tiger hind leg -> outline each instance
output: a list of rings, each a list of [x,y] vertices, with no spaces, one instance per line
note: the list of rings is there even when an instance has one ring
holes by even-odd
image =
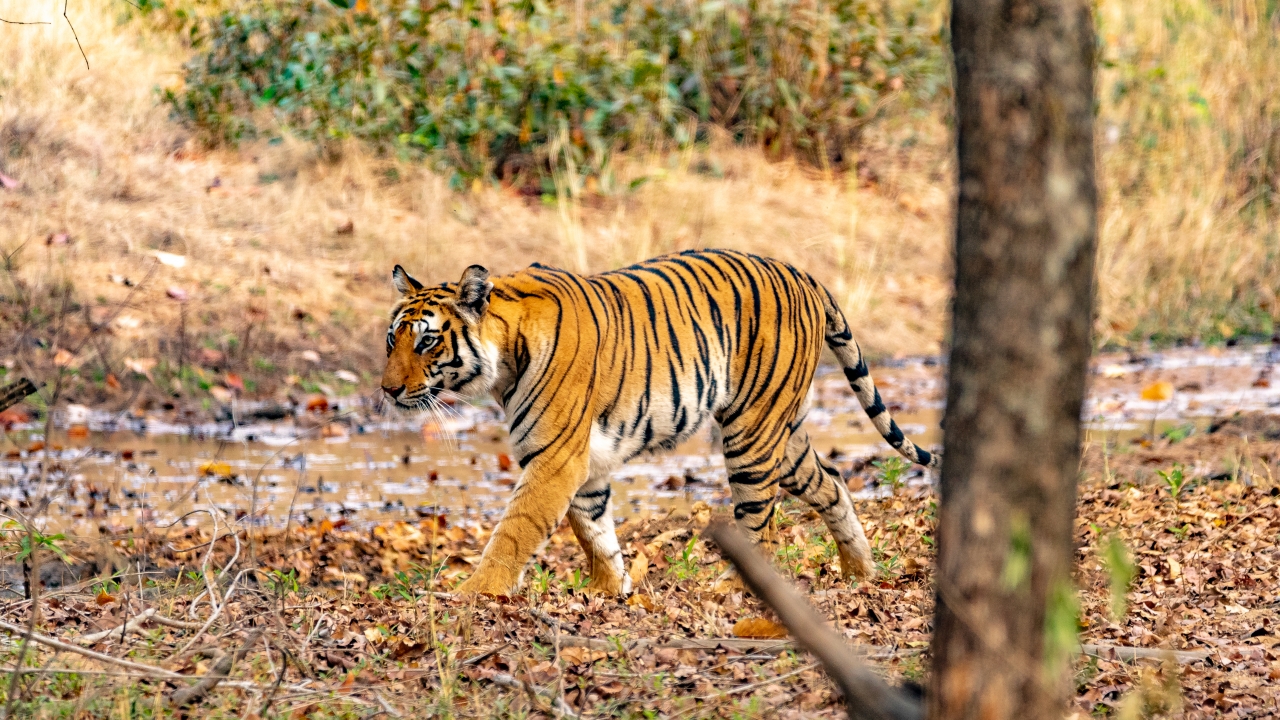
[[[611,488],[609,476],[605,474],[598,477],[593,475],[578,491],[571,502],[567,515],[571,526],[586,557],[590,580],[586,592],[612,595],[626,594],[630,592],[631,581],[624,568],[624,560],[616,534],[612,513]]]
[[[836,543],[841,563],[841,573],[847,578],[865,579],[871,572],[873,561],[870,547],[861,524],[855,512],[850,494],[837,469],[824,459],[812,448],[808,434],[803,428],[797,428],[789,438],[780,484],[787,492],[809,504],[820,516],[830,531]]]

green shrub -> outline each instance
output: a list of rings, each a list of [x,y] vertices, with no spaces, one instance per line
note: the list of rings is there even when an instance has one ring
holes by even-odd
[[[923,0],[895,0],[898,10],[873,0],[666,0],[586,4],[521,0],[432,2],[428,0],[371,0],[348,12],[325,0],[287,1],[204,3],[170,8],[147,4],[166,26],[189,30],[195,55],[185,67],[185,83],[165,95],[176,111],[216,144],[276,131],[276,123],[321,143],[349,137],[421,152],[464,177],[541,178],[557,162],[573,163],[581,173],[607,179],[608,156],[621,148],[693,142],[709,125],[720,126],[741,142],[757,143],[778,155],[798,154],[818,164],[843,162],[862,125],[893,99],[929,98],[948,87],[940,31],[920,19],[931,5]]]

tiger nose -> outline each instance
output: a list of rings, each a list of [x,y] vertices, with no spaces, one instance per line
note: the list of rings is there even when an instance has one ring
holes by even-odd
[[[401,385],[396,387],[389,387],[383,384],[382,389],[391,399],[396,399],[405,389],[405,385]]]

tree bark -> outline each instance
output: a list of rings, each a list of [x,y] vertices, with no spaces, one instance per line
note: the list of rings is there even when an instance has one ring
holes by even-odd
[[[1079,466],[1080,420],[1090,348],[1096,220],[1092,124],[1094,37],[1090,4],[1079,0],[957,0],[952,6],[952,40],[955,62],[959,178],[956,235],[956,281],[938,533],[937,607],[928,716],[941,719],[1047,718],[1062,715],[1066,670],[1075,645],[1075,609],[1071,579],[1075,484]]]

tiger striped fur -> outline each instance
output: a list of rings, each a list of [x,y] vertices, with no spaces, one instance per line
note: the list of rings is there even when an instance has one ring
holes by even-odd
[[[818,511],[836,540],[843,574],[863,578],[873,566],[869,546],[840,473],[813,449],[803,424],[823,341],[833,350],[861,404],[880,433],[905,459],[934,468],[940,460],[904,437],[882,401],[846,321],[829,292],[810,275],[780,261],[727,250],[696,250],[660,257],[618,270],[587,277],[540,265],[492,280],[482,266],[470,266],[459,281],[426,288],[397,265],[392,278],[401,295],[387,334],[388,363],[381,383],[385,393],[401,407],[426,408],[444,391],[470,397],[490,392],[505,410],[513,449],[523,472],[476,570],[457,590],[507,595],[519,584],[525,565],[566,514],[588,560],[591,591],[626,594],[630,584],[613,526],[609,473],[643,451],[671,449],[711,420],[720,424],[735,517],[741,529],[757,542],[772,517],[778,485]]]

